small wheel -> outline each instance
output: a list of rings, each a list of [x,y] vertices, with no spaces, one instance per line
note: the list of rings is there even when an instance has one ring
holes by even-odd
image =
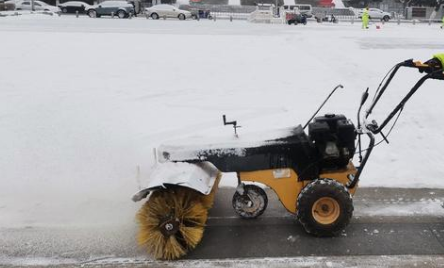
[[[121,19],[125,18],[126,16],[126,12],[122,10],[120,10],[117,12],[117,16]]]
[[[383,17],[383,21],[386,22],[388,22],[390,19],[390,17],[386,15],[386,16]]]
[[[318,236],[332,236],[336,235],[346,228],[350,221],[353,213],[353,205],[352,198],[348,190],[343,184],[331,179],[317,179],[306,186],[299,195],[297,203],[298,210],[297,213],[297,218],[304,228],[306,232]]]
[[[152,19],[157,20],[159,19],[159,15],[156,13],[152,13],[151,16]]]
[[[67,13],[68,11],[66,7],[62,8],[62,13]]]
[[[186,18],[184,14],[179,14],[178,17],[179,20],[185,20]]]
[[[237,192],[237,190],[233,196],[232,203],[234,209],[237,214],[243,218],[248,219],[253,219],[258,217],[263,214],[267,207],[268,203],[268,199],[266,194],[264,190],[258,186],[254,185],[244,185],[244,194],[242,195]]]
[[[95,18],[97,16],[96,11],[92,10],[89,10],[88,13],[87,13],[90,18]]]

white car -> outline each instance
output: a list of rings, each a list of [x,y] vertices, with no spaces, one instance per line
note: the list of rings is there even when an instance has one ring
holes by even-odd
[[[37,11],[45,11],[56,12],[60,12],[60,8],[56,7],[57,6],[48,5],[47,3],[37,0],[35,0],[34,3],[34,10]],[[15,4],[16,10],[32,10],[32,6],[31,1],[16,1]]]
[[[178,18],[179,20],[183,20],[188,19],[192,17],[192,15],[190,11],[182,10],[172,5],[160,4],[161,5],[156,5],[149,8],[145,8],[145,13],[153,19],[157,20],[157,19],[166,17],[167,18]]]
[[[385,12],[379,9],[375,8],[369,8],[368,14],[370,19],[378,19],[386,21],[389,21],[391,18],[391,14],[387,12]],[[363,9],[359,10],[357,12],[358,17],[361,18],[364,11]]]

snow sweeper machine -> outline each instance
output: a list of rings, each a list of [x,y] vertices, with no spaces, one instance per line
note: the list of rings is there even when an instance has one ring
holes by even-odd
[[[232,203],[234,210],[240,217],[250,219],[258,217],[266,210],[268,200],[266,192],[255,183],[260,183],[272,189],[277,195],[281,203],[290,213],[294,214],[307,232],[316,236],[333,236],[344,230],[351,220],[353,211],[353,196],[356,191],[360,177],[375,145],[375,135],[380,134],[383,141],[387,141],[387,137],[396,122],[406,103],[427,79],[444,80],[444,54],[439,54],[424,63],[410,59],[396,64],[382,80],[368,109],[362,114],[361,110],[369,95],[368,88],[363,94],[359,106],[356,126],[343,115],[330,113],[317,117],[318,113],[332,95],[341,85],[336,86],[326,99],[304,126],[299,125],[290,129],[271,132],[264,135],[255,134],[261,141],[242,142],[244,136],[237,138],[237,121],[228,122],[223,115],[223,124],[234,126],[235,137],[225,143],[188,140],[182,144],[173,143],[160,146],[156,151],[156,165],[144,188],[133,196],[133,201],[147,200],[136,215],[139,226],[138,241],[153,258],[170,260],[182,257],[189,251],[195,248],[202,239],[209,209],[212,205],[221,175],[225,172],[236,172],[238,180],[238,185],[233,196]],[[415,68],[423,75],[380,125],[369,117],[400,68]],[[364,146],[360,143],[366,135],[369,144]],[[388,132],[383,132],[389,123],[392,125]],[[357,155],[356,166],[352,160]]]

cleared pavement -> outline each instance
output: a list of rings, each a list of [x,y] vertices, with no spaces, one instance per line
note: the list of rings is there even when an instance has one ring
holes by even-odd
[[[237,217],[231,207],[232,188],[221,188],[217,194],[215,206],[211,211],[204,237],[200,245],[183,260],[174,262],[155,262],[145,257],[142,249],[137,248],[135,240],[136,225],[120,226],[81,226],[77,228],[67,227],[36,227],[0,229],[0,265],[59,265],[64,267],[75,266],[138,266],[163,267],[206,266],[225,267],[229,266],[250,267],[332,267],[336,265],[352,267],[358,263],[368,267],[394,266],[405,267],[444,267],[444,209],[442,205],[444,198],[444,190],[361,188],[354,199],[355,215],[349,227],[338,237],[330,238],[317,238],[306,234],[294,216],[285,211],[273,192],[268,191],[269,203],[267,210],[260,218],[253,220],[245,220]]]

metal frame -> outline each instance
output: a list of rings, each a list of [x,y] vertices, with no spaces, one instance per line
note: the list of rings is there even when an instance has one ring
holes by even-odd
[[[387,138],[383,135],[382,131],[385,127],[404,106],[407,102],[426,80],[431,79],[444,80],[443,66],[437,67],[426,63],[424,64],[420,62],[415,62],[411,59],[396,64],[395,66],[389,74],[388,78],[380,89],[368,110],[366,111],[364,119],[367,119],[384,93],[398,71],[401,67],[416,68],[422,73],[427,73],[422,77],[418,81],[387,117],[380,126],[374,120],[370,123],[364,123],[364,129],[361,125],[360,118],[361,109],[368,96],[368,88],[363,95],[360,106],[358,110],[358,135],[359,157],[360,165],[357,169],[357,173],[347,186],[349,188],[354,188],[359,181],[360,176],[375,145],[375,139],[374,134],[381,134],[387,142]],[[361,135],[366,134],[370,140],[365,156],[362,159]]]

